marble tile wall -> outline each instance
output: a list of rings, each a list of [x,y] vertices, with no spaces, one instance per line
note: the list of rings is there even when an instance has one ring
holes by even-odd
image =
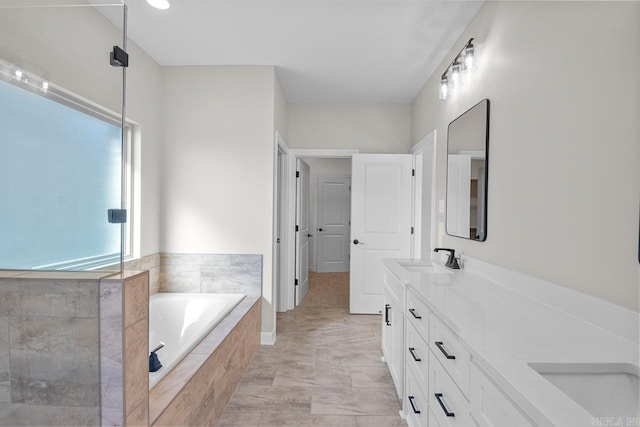
[[[124,263],[124,271],[149,270],[149,295],[159,292],[232,293],[241,293],[252,296],[261,296],[262,272],[262,256],[250,254],[199,254],[177,253],[159,253],[132,260]]]
[[[0,425],[95,425],[100,423],[99,322],[99,277],[105,273],[89,273],[11,272],[3,271],[0,275]]]
[[[260,296],[262,292],[262,255],[216,254],[187,254],[161,253],[159,263],[159,292],[225,293],[240,293],[251,296]]]

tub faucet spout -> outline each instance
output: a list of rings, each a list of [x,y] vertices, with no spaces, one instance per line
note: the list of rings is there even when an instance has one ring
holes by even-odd
[[[150,352],[149,359],[149,372],[155,372],[157,371],[163,366],[158,357],[156,353],[159,350],[165,346],[164,342],[160,342],[160,343],[155,349]]]

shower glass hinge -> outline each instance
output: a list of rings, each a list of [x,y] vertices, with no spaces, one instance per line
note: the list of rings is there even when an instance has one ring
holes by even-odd
[[[110,64],[115,67],[128,67],[129,57],[128,53],[118,46],[113,46],[113,50],[110,53]]]
[[[109,209],[108,212],[108,222],[110,223],[114,223],[119,224],[126,223],[127,219],[127,213],[126,209]]]

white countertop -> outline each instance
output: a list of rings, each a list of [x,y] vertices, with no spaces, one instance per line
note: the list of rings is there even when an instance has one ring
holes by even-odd
[[[552,425],[561,427],[598,425],[588,412],[531,368],[528,363],[534,362],[557,363],[626,363],[639,366],[639,349],[637,344],[539,301],[465,270],[449,270],[450,274],[433,274],[408,271],[399,264],[413,262],[409,260],[387,259],[383,263],[411,289],[455,332],[471,352],[474,362],[488,372],[492,379],[508,393],[536,423],[542,426]]]

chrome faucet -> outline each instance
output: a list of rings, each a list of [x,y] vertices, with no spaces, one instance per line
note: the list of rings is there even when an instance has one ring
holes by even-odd
[[[456,257],[455,259],[455,250],[450,248],[436,248],[435,247],[434,252],[445,251],[449,252],[449,256],[447,261],[444,266],[451,268],[452,269],[460,269],[460,266]]]

